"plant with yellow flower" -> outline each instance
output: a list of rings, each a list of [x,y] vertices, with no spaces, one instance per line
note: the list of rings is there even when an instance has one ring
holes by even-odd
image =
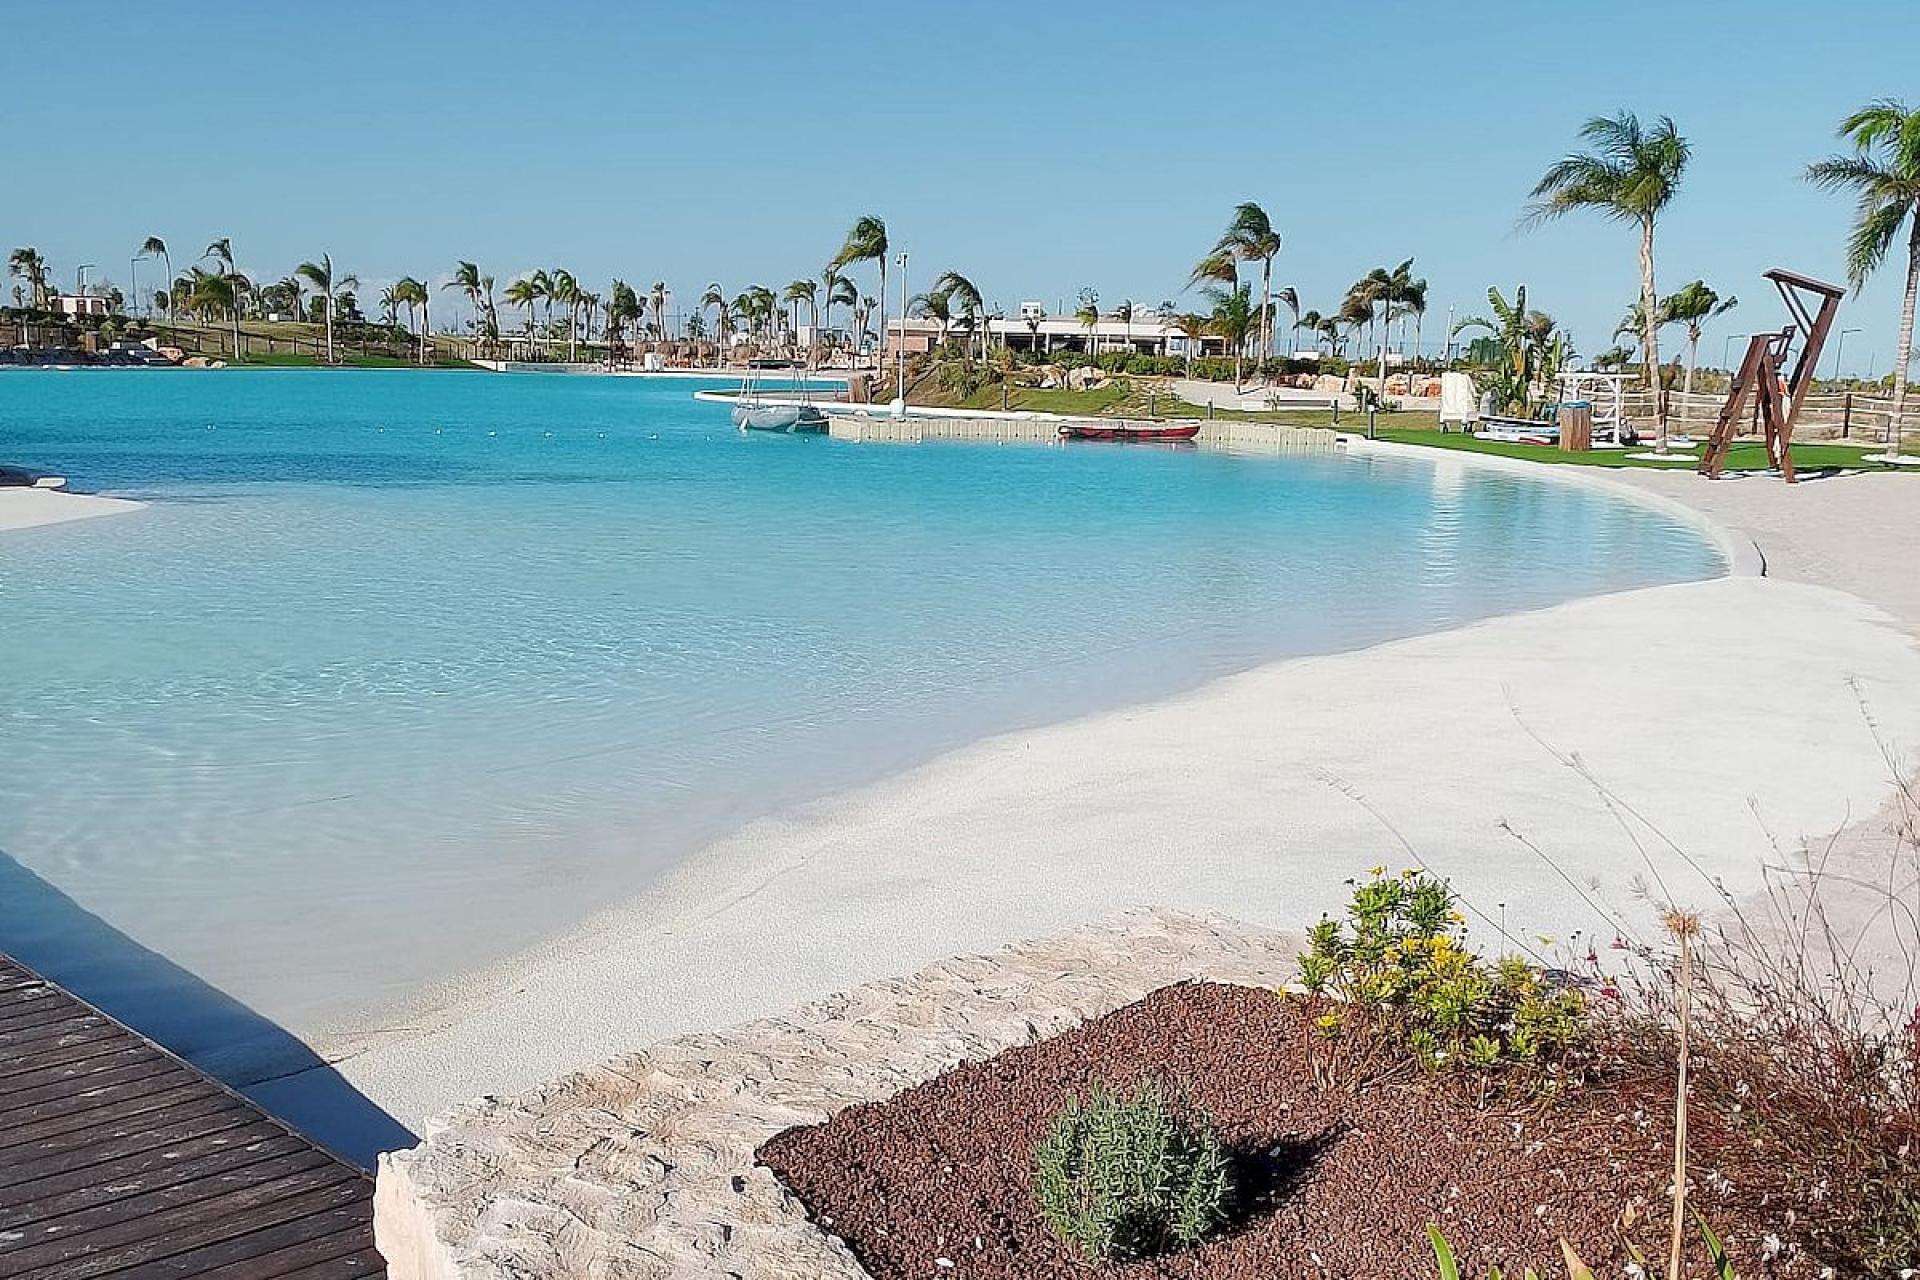
[[[1446,882],[1414,867],[1392,877],[1376,867],[1354,888],[1343,918],[1326,917],[1308,929],[1308,951],[1300,958],[1299,983],[1315,1006],[1313,1025],[1328,1040],[1363,1034],[1401,1051],[1425,1067],[1465,1066],[1484,1070],[1557,1059],[1580,1040],[1585,1001],[1577,990],[1549,981],[1544,971],[1518,956],[1490,964],[1471,949],[1456,897]]]

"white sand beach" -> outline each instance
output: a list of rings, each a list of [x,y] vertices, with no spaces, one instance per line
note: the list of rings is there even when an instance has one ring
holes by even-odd
[[[1647,925],[1647,893],[1712,908],[1717,878],[1736,894],[1753,891],[1775,847],[1834,832],[1875,813],[1893,791],[1895,769],[1920,758],[1920,601],[1910,566],[1920,531],[1920,488],[1897,477],[1862,476],[1797,485],[1664,475],[1613,477],[1696,507],[1758,541],[1774,576],[1744,575],[1594,598],[1344,654],[1281,662],[1163,701],[979,742],[890,780],[751,825],[688,861],[654,890],[511,962],[436,990],[380,1025],[330,1037],[317,1046],[367,1096],[413,1126],[466,1096],[510,1091],[669,1035],[769,1014],[846,987],[1143,905],[1221,911],[1261,925],[1296,926],[1339,904],[1348,876],[1416,860],[1451,879],[1473,909],[1476,936],[1492,947],[1502,921],[1521,942],[1542,934],[1583,947]]]
[[[0,533],[39,526],[124,513],[138,509],[145,504],[134,501],[95,495],[70,493],[58,488],[8,485],[0,488]]]

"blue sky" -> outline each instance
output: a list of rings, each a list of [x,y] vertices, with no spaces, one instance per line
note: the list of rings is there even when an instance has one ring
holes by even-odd
[[[1275,276],[1323,311],[1366,269],[1412,256],[1431,285],[1432,338],[1448,311],[1483,312],[1486,286],[1528,283],[1531,301],[1569,324],[1582,350],[1598,351],[1636,288],[1633,233],[1592,218],[1516,233],[1527,189],[1588,116],[1621,108],[1674,116],[1696,148],[1685,188],[1659,233],[1662,290],[1698,276],[1744,300],[1702,347],[1717,363],[1724,335],[1785,322],[1758,271],[1775,264],[1837,279],[1850,205],[1800,182],[1800,166],[1834,149],[1833,125],[1862,100],[1888,95],[1920,100],[1920,3],[1873,0],[1808,9],[1783,3],[1290,5],[1237,3],[696,5],[469,2],[327,4],[34,5],[8,12],[0,75],[9,144],[0,168],[0,239],[45,252],[65,283],[81,260],[125,284],[130,250],[148,233],[166,237],[179,265],[218,235],[232,236],[243,270],[270,279],[324,250],[371,284],[473,258],[502,281],[531,266],[566,266],[592,287],[666,279],[684,302],[709,280],[775,285],[818,270],[857,214],[881,213],[919,281],[954,266],[1010,308],[1029,297],[1053,304],[1092,284],[1105,302],[1177,299],[1188,269],[1242,198],[1262,201],[1286,236]],[[1843,311],[1849,369],[1886,371],[1898,312],[1898,269],[1889,269]]]

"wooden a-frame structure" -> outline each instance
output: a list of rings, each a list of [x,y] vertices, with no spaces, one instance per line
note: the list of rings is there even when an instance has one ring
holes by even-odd
[[[1789,484],[1796,480],[1790,453],[1791,433],[1799,411],[1812,386],[1817,365],[1844,292],[1843,288],[1775,267],[1762,274],[1774,284],[1794,321],[1777,333],[1753,334],[1699,464],[1699,473],[1714,478],[1721,474],[1729,447],[1750,412],[1762,429],[1769,461]],[[1795,337],[1805,335],[1796,353]],[[1791,371],[1781,373],[1791,358]],[[1817,311],[1808,309],[1817,298]]]

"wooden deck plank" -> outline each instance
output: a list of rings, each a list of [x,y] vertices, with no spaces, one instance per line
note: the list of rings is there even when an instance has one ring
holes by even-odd
[[[247,1109],[235,1108],[217,1112],[196,1110],[184,1116],[169,1112],[172,1122],[150,1126],[128,1125],[101,1136],[33,1152],[33,1158],[9,1163],[0,1174],[0,1205],[17,1202],[19,1195],[13,1188],[62,1176],[110,1163],[133,1160],[153,1152],[156,1158],[180,1159],[199,1143],[233,1135],[234,1131],[257,1128],[270,1132],[280,1127]]]
[[[366,1173],[315,1144],[218,1082],[26,968],[0,955],[0,1275],[13,1280],[76,1280],[129,1276],[382,1277],[386,1269],[372,1243],[372,1182]]]
[[[72,1170],[0,1190],[0,1232],[12,1230],[16,1223],[28,1223],[102,1205],[182,1182],[236,1170],[303,1150],[302,1140],[263,1124],[241,1127],[180,1144]]]
[[[110,1028],[101,1026],[87,1028],[55,1037],[51,1042],[35,1045],[32,1053],[10,1053],[0,1047],[0,1081],[49,1066],[78,1061],[100,1054],[121,1051],[125,1041]]]
[[[128,1126],[160,1123],[154,1114],[164,1112],[172,1119],[184,1119],[187,1115],[217,1112],[234,1108],[232,1100],[217,1092],[207,1090],[204,1083],[190,1079],[181,1084],[147,1094],[118,1107],[109,1104],[44,1121],[36,1125],[0,1127],[0,1161],[29,1158],[19,1153],[23,1147],[46,1152],[97,1141],[102,1136],[125,1132]]]
[[[193,1277],[197,1280],[274,1280],[290,1275],[327,1274],[361,1276],[376,1274],[385,1267],[374,1248],[370,1218],[363,1205],[350,1203],[146,1265],[140,1274],[155,1277]]]
[[[57,1038],[77,1034],[84,1030],[111,1028],[112,1024],[103,1017],[87,1012],[76,1011],[57,1022],[9,1032],[0,1032],[0,1055],[12,1056],[26,1051],[32,1045]]]
[[[107,1048],[101,1048],[92,1056],[45,1063],[18,1071],[0,1084],[0,1104],[8,1103],[44,1086],[66,1084],[84,1090],[88,1078],[138,1065],[155,1064],[164,1067],[172,1065],[168,1058],[144,1045],[121,1040]]]
[[[329,1182],[347,1176],[322,1155],[307,1148],[274,1159],[266,1171],[222,1170],[198,1178],[110,1199],[89,1208],[11,1225],[0,1237],[0,1268],[28,1268],[38,1264],[36,1250],[48,1244],[64,1249],[66,1239],[87,1234],[95,1248],[129,1243],[160,1234],[165,1225],[222,1216],[237,1196],[242,1206],[252,1204],[255,1197],[278,1198],[304,1191],[315,1178]]]
[[[0,1095],[0,1127],[25,1126],[135,1100],[140,1096],[196,1081],[196,1074],[188,1069],[164,1060],[112,1073],[113,1079],[92,1078],[83,1092],[56,1087],[49,1092],[29,1091],[34,1095]]]
[[[371,1217],[371,1192],[334,1171],[316,1171],[303,1186],[290,1179],[249,1188],[217,1201],[200,1202],[167,1215],[157,1215],[149,1235],[112,1240],[96,1250],[76,1255],[70,1252],[51,1263],[41,1261],[12,1275],[14,1280],[85,1280],[131,1270],[144,1275],[159,1261],[202,1247],[243,1238],[261,1228],[304,1217],[323,1210],[358,1203]],[[0,1258],[13,1265],[15,1257]]]

